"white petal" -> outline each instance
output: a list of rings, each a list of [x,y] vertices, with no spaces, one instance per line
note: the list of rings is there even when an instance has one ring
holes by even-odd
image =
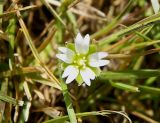
[[[90,79],[93,80],[95,79],[95,74],[91,69],[87,67],[88,68],[82,69],[81,68],[80,73],[84,82],[85,82],[89,87],[91,83]]]
[[[62,76],[64,78],[64,77],[67,77],[67,79],[66,79],[66,84],[68,84],[71,83],[74,79],[76,79],[76,77],[78,76],[79,72],[78,68],[75,67],[75,66],[72,66],[72,65],[69,66],[65,70]],[[68,72],[68,73],[67,73]],[[67,76],[68,76],[68,77]]]
[[[59,47],[58,50],[65,54],[69,60],[70,58],[72,61],[75,55],[74,51],[71,50],[71,49],[63,47]]]
[[[72,63],[75,55],[74,51],[71,50],[67,48],[63,47],[59,47],[58,49],[63,53],[65,54],[56,54],[56,57],[67,63]]]
[[[99,67],[104,66],[110,63],[110,61],[108,60],[96,60],[98,61],[94,60],[96,61],[90,61],[89,64],[90,66],[95,67]]]
[[[76,52],[78,52],[79,53],[81,49],[81,44],[83,40],[83,38],[80,33],[78,33],[75,39],[75,46]]]
[[[75,48],[77,53],[84,54],[88,53],[89,48],[90,38],[88,34],[84,37],[84,40],[80,33],[78,33],[75,40]]]
[[[71,49],[64,47],[58,47],[58,50],[65,54],[69,54],[67,53],[71,54],[75,54],[74,53]]]
[[[73,58],[71,57],[72,58],[69,57],[65,54],[56,54],[56,57],[63,61],[64,61],[64,62],[69,64],[73,62]]]
[[[90,37],[88,33],[87,36],[86,34],[83,41],[84,45],[83,46],[84,50],[84,54],[88,53],[90,41]]]
[[[108,57],[108,53],[104,52],[97,52],[92,54],[88,57],[92,60],[99,60],[106,57],[107,55]]]
[[[90,79],[93,80],[95,79],[95,74],[91,69],[87,67],[86,70],[88,76],[89,74]]]
[[[91,54],[89,57],[89,65],[93,67],[98,67],[103,66],[109,64],[110,61],[108,60],[101,60],[101,59],[106,57],[107,55],[108,57],[108,53],[104,52],[98,52]]]
[[[63,74],[62,73],[62,78],[64,78],[70,75],[70,71],[73,71],[71,70],[75,68],[72,68],[75,66],[69,65],[69,66],[65,68]]]

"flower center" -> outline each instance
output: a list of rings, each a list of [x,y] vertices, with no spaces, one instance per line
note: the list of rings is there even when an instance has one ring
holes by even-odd
[[[86,61],[87,61],[85,56],[82,57],[82,56],[77,55],[76,59],[74,61],[74,65],[75,63],[78,67],[83,68],[87,67],[86,66]]]

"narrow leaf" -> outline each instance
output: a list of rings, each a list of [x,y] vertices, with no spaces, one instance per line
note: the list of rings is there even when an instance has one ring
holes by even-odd
[[[112,86],[120,89],[129,91],[134,92],[139,92],[139,91],[138,87],[137,87],[130,85],[122,83],[116,82],[111,82],[111,84]]]
[[[115,80],[130,79],[142,79],[151,77],[160,76],[160,70],[156,69],[158,70],[149,69],[146,69],[142,70],[135,70],[119,71],[109,71],[101,73],[101,74],[99,78],[102,79],[106,79],[104,80],[108,79]]]
[[[147,86],[141,86],[143,85],[139,86],[140,91],[142,92],[146,92],[152,94],[160,94],[160,88],[151,87]]]

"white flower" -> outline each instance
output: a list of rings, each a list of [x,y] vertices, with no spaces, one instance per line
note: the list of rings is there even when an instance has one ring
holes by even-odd
[[[90,42],[90,37],[88,34],[83,38],[80,33],[78,33],[75,39],[75,45],[72,44],[68,45],[68,48],[64,47],[60,47],[58,48],[61,53],[62,54],[57,54],[56,57],[63,61],[65,63],[65,67],[64,71],[62,75],[62,78],[66,78],[67,76],[66,82],[67,84],[72,82],[72,81],[76,79],[79,84],[82,84],[83,82],[89,86],[91,85],[91,80],[94,80],[97,75],[97,71],[100,70],[99,67],[109,64],[109,60],[101,60],[104,58],[108,55],[106,52],[97,52],[93,51],[96,49],[93,47],[89,46]]]

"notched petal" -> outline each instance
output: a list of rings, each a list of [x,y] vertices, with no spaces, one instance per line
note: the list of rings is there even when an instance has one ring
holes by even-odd
[[[108,56],[108,53],[104,52],[98,52],[98,56],[100,60],[101,59],[104,58]]]
[[[68,58],[66,54],[56,54],[56,57],[64,62],[69,64],[72,63],[72,59],[69,58],[69,56]]]
[[[63,53],[65,54],[68,53],[73,53],[75,52],[70,49],[65,47],[58,47],[58,50]]]
[[[96,60],[98,61],[94,60],[96,61],[90,61],[89,64],[91,67],[99,67],[104,66],[110,63],[110,61],[108,60]]]
[[[91,69],[87,67],[88,68],[82,69],[81,68],[80,73],[84,82],[89,86],[91,85],[91,80],[94,80],[95,78],[95,74]]]
[[[63,47],[59,47],[58,50],[64,54],[56,54],[56,57],[65,62],[66,63],[70,64],[71,63],[72,63],[75,55],[74,51],[71,50],[67,48]]]
[[[83,46],[82,44],[83,52],[84,54],[88,53],[89,50],[90,38],[89,34],[88,34],[84,37],[83,42]]]
[[[76,52],[78,52],[79,54],[81,47],[81,45],[83,38],[80,33],[78,33],[75,39],[75,46]]]
[[[84,38],[83,40],[85,45],[85,46],[89,48],[90,41],[90,37],[88,33]]]
[[[83,38],[81,34],[82,33],[78,33],[75,39],[75,43],[80,43],[81,41],[82,39],[83,41]]]
[[[64,78],[70,75],[70,71],[72,71],[73,67],[74,66],[69,65],[69,66],[65,68],[63,74],[62,73],[62,78]]]
[[[75,66],[71,65],[69,66],[64,71],[62,76],[62,78],[64,78],[67,77],[67,79],[66,79],[66,84],[68,84],[71,83],[74,79],[76,79],[77,76],[78,76],[79,72],[78,68],[76,68]],[[67,77],[68,76],[68,77]]]
[[[109,64],[110,61],[108,60],[101,60],[104,58],[109,55],[107,54],[109,53],[103,52],[98,52],[91,54],[89,57],[89,65],[92,67],[99,67],[104,66],[108,64]]]
[[[106,57],[107,55],[108,57],[108,53],[104,52],[98,52],[91,54],[89,57],[90,60],[99,60]]]
[[[87,54],[89,50],[89,48],[90,38],[88,34],[83,38],[80,33],[78,33],[75,40],[75,48],[77,53],[83,54]]]

